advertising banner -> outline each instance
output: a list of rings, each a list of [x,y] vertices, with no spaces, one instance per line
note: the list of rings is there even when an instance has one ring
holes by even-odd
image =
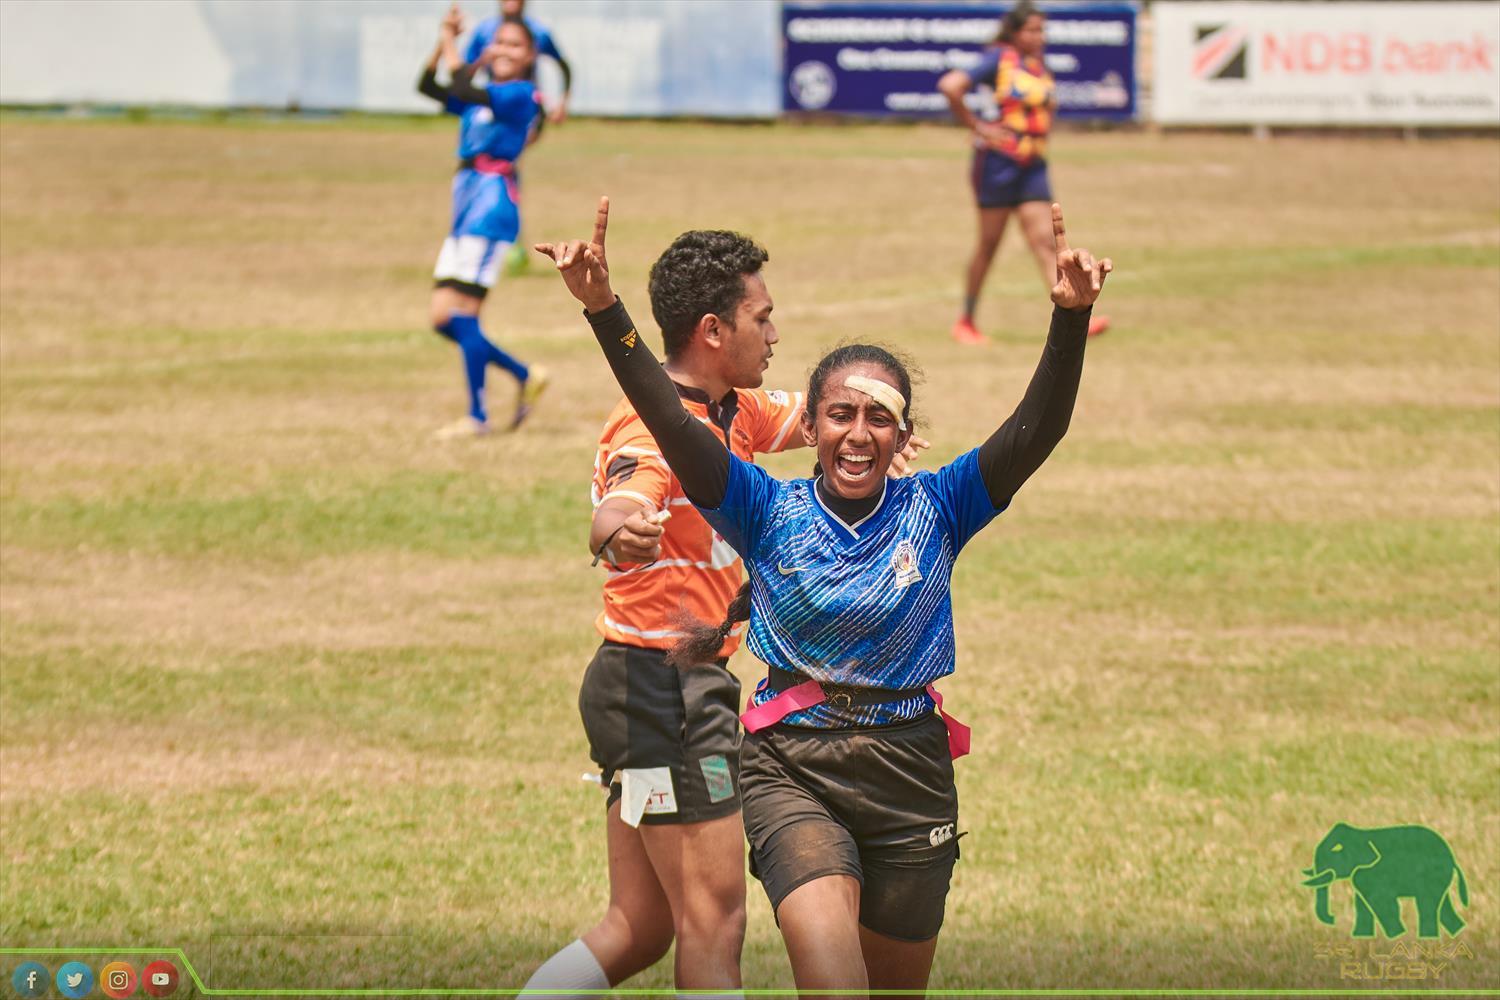
[[[1164,124],[1500,125],[1500,3],[1336,3],[1158,2],[1152,7],[1155,74],[1153,95],[1154,117]]]
[[[935,117],[949,114],[947,100],[935,89],[939,76],[951,69],[971,70],[996,38],[1000,18],[1011,4],[859,3],[830,4],[787,2],[782,11],[784,45],[784,110],[873,116]],[[1128,120],[1137,117],[1136,34],[1138,7],[1135,3],[1053,4],[1038,4],[1047,15],[1045,62],[1056,79],[1059,117]],[[982,96],[969,97],[976,111],[983,106]]]

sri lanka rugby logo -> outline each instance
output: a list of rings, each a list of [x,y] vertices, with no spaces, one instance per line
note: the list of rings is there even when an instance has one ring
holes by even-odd
[[[902,589],[921,580],[922,576],[918,568],[915,548],[909,540],[903,540],[898,543],[892,557],[892,567],[895,573],[895,584],[897,589]]]

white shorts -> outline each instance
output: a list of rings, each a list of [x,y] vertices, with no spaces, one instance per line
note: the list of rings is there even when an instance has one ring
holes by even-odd
[[[488,289],[494,286],[498,278],[506,256],[512,245],[510,242],[490,240],[478,235],[447,236],[443,244],[433,272],[434,279],[439,282],[447,281]]]

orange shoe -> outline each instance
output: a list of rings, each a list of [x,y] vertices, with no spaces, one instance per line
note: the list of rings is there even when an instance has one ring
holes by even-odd
[[[974,325],[971,319],[967,317],[961,317],[953,326],[951,332],[953,339],[959,343],[977,345],[986,343],[987,339]]]
[[[1105,315],[1093,315],[1090,320],[1088,330],[1088,336],[1093,337],[1101,335],[1107,331],[1110,327],[1111,321],[1109,316]]]

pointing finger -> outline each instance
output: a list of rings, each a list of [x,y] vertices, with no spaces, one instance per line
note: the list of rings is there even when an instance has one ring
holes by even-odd
[[[609,200],[607,196],[601,196],[596,214],[596,218],[592,242],[602,247],[605,243],[609,209]]]
[[[1052,222],[1056,249],[1059,255],[1068,249],[1061,203],[1055,203],[1051,204]]]
[[[550,258],[555,259],[554,254],[554,245],[551,243],[538,243],[533,245],[533,250],[543,254]]]

